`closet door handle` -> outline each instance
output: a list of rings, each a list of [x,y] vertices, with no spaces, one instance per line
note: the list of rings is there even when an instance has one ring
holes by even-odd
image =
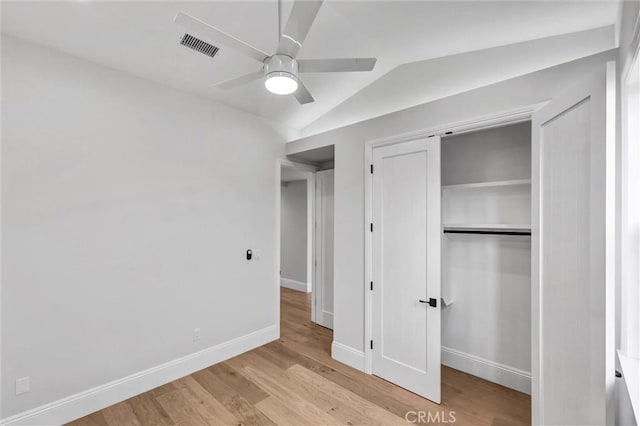
[[[433,298],[430,298],[428,301],[420,299],[419,300],[420,303],[424,303],[429,305],[431,307],[437,307],[437,299]]]

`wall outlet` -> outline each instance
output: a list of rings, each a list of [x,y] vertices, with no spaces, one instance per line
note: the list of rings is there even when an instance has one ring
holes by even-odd
[[[29,392],[30,388],[29,376],[26,377],[20,378],[15,381],[15,394],[18,395]]]
[[[195,328],[193,331],[193,341],[195,342],[200,340],[201,336],[201,332],[200,328]]]

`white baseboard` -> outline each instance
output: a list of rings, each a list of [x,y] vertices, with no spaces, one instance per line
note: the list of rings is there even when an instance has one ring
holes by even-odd
[[[443,365],[450,367],[487,380],[519,391],[531,395],[531,373],[498,363],[467,353],[446,347],[442,347],[442,357],[441,361]]]
[[[66,423],[162,385],[275,340],[279,338],[277,325],[273,325],[268,327],[240,337],[137,373],[123,378],[76,394],[10,417],[0,420],[1,425],[56,425]]]
[[[358,350],[337,342],[333,340],[332,344],[331,351],[332,358],[349,366],[358,370],[363,371],[365,370],[365,357],[364,352]]]
[[[307,293],[311,292],[311,287],[308,283],[294,280],[280,277],[280,285],[283,287],[298,291]]]

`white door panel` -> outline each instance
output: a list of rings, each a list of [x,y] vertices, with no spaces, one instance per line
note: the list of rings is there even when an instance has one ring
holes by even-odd
[[[533,116],[532,246],[533,372],[532,395],[534,424],[610,424],[612,411],[606,406],[614,385],[612,297],[611,263],[608,242],[613,236],[608,226],[613,217],[610,186],[613,177],[612,160],[613,140],[608,140],[607,105],[610,101],[605,72],[600,72],[585,82],[554,98],[552,102]]]
[[[327,170],[316,173],[316,246],[315,250],[316,256],[316,291],[314,292],[315,316],[316,323],[333,330],[333,280],[334,236],[334,170]]]
[[[440,237],[441,232],[440,213],[440,141],[437,137],[373,149],[372,221],[372,270],[373,286],[372,299],[373,335],[372,369],[373,373],[436,402],[440,401]],[[433,297],[437,302],[435,308],[424,302]]]

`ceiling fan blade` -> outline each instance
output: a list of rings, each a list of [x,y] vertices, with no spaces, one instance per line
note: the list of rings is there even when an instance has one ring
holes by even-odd
[[[262,70],[259,70],[254,72],[246,74],[242,76],[226,80],[215,84],[215,87],[226,90],[229,89],[233,89],[240,86],[250,82],[264,77],[264,74]]]
[[[304,84],[299,78],[298,80],[298,87],[297,89],[294,93],[294,95],[300,104],[305,104],[309,103],[314,102],[314,99]]]
[[[296,0],[292,7],[291,12],[284,30],[281,35],[277,52],[279,54],[283,54],[295,58],[310,29],[324,0]]]
[[[181,26],[191,33],[198,34],[215,43],[234,50],[244,55],[252,58],[262,63],[269,55],[250,45],[200,20],[182,12],[179,12],[174,19],[175,23]]]
[[[376,63],[377,59],[375,58],[351,58],[349,59],[308,59],[298,60],[299,72],[357,72],[372,71]]]

